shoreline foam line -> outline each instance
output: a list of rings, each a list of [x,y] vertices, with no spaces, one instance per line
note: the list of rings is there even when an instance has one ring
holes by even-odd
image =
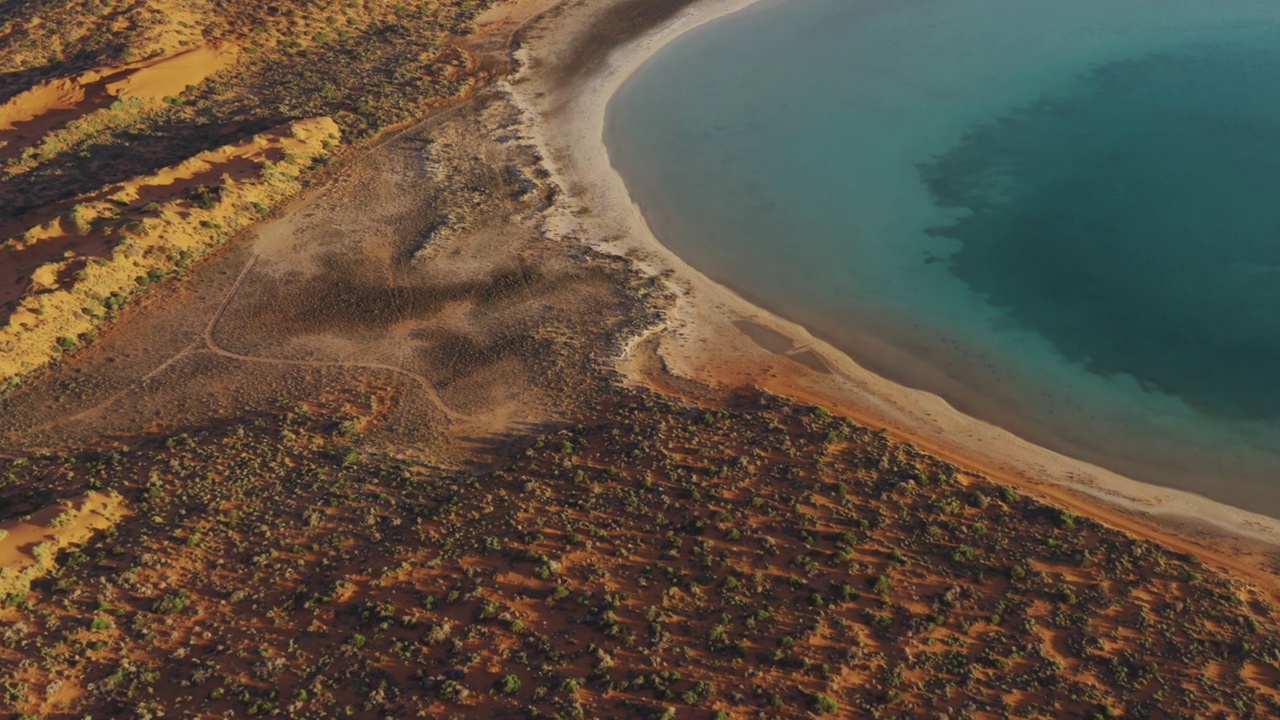
[[[1203,554],[1227,542],[1233,546],[1212,555],[1216,561],[1275,587],[1276,574],[1263,561],[1241,562],[1242,554],[1262,555],[1280,547],[1280,520],[1216,502],[1195,493],[1143,483],[1031,443],[1002,428],[962,414],[937,395],[900,386],[866,370],[853,359],[799,325],[749,303],[731,289],[714,282],[665,247],[653,233],[610,160],[603,136],[608,102],[631,74],[670,41],[710,22],[760,4],[776,4],[779,0],[702,0],[638,37],[613,47],[606,60],[588,76],[564,83],[554,76],[556,52],[566,46],[565,38],[590,32],[610,6],[564,7],[532,29],[516,56],[523,68],[504,88],[526,115],[525,135],[539,149],[554,180],[567,193],[547,215],[545,232],[581,238],[603,251],[629,257],[646,273],[669,276],[676,298],[667,323],[633,342],[618,363],[632,382],[644,382],[643,373],[629,364],[642,342],[657,341],[662,362],[673,374],[716,385],[754,384],[771,391],[831,407],[869,425],[886,427],[890,432],[948,460],[996,479],[1028,488],[1058,504],[1075,507],[1104,522],[1139,534],[1158,535],[1165,544]],[[759,346],[733,324],[745,320],[790,337],[794,345],[816,353],[832,371],[826,375],[798,365],[779,370],[788,360]]]

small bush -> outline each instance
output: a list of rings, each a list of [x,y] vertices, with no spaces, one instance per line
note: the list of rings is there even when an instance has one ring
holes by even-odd
[[[827,696],[820,694],[813,694],[810,698],[809,704],[811,709],[815,714],[822,715],[832,714],[838,711],[838,703],[833,699]]]
[[[199,187],[192,196],[192,205],[197,208],[207,210],[211,210],[219,204],[221,198],[217,190],[204,187]]]
[[[186,606],[187,600],[185,592],[167,594],[155,602],[152,607],[152,611],[158,614],[169,615],[173,615],[181,612]]]

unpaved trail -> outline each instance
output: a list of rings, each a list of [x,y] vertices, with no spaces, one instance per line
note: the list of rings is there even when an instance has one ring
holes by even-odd
[[[204,347],[198,350],[206,350],[220,356],[240,361],[302,367],[333,367],[346,369],[383,371],[395,373],[415,380],[437,408],[450,419],[459,421],[474,420],[473,416],[462,414],[449,407],[440,397],[433,384],[425,377],[404,368],[382,363],[329,360],[315,360],[276,358],[241,354],[224,349],[216,340],[216,329],[225,312],[242,285],[244,279],[259,256],[255,253],[248,261],[224,301],[210,321],[202,337]],[[176,360],[177,356],[168,362]]]
[[[206,325],[200,337],[147,373],[137,381],[98,404],[67,417],[57,419],[32,429],[32,433],[41,432],[62,425],[96,417],[125,397],[143,390],[155,379],[192,354],[206,352],[237,361],[287,366],[390,372],[412,379],[440,412],[452,421],[462,422],[477,420],[474,416],[461,413],[451,408],[443,401],[435,387],[426,377],[401,367],[374,362],[277,358],[243,354],[228,350],[219,344],[216,338],[216,331],[227,310],[238,294],[260,255],[255,252],[246,262],[233,284]]]

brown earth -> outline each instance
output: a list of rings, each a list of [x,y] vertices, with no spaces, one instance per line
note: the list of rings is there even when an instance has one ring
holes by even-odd
[[[0,221],[0,387],[15,384],[73,345],[93,338],[93,326],[139,288],[132,278],[181,269],[194,253],[180,238],[204,235],[199,251],[218,244],[298,191],[297,177],[281,161],[307,169],[330,162],[344,140],[364,147],[376,135],[468,93],[507,65],[505,57],[489,51],[481,63],[459,38],[474,31],[474,18],[490,3],[426,0],[401,4],[379,0],[261,3],[244,0],[130,0],[119,4],[94,0],[45,0],[6,4],[0,12]],[[237,222],[183,211],[137,187],[140,181],[167,197],[196,198],[201,210],[220,201],[232,185],[243,192],[230,199]],[[119,267],[139,264],[117,256],[134,235],[154,236],[152,261],[126,277]],[[118,278],[81,283],[81,275],[107,264]],[[318,137],[290,147],[301,126],[326,125]],[[42,295],[52,289],[73,295],[52,307]],[[181,172],[194,163],[203,166],[198,174]],[[155,228],[156,213],[169,222]]]
[[[31,512],[57,497],[105,490],[120,494],[133,512],[83,546],[62,552],[48,577],[3,599],[0,662],[7,706],[42,717],[284,715],[294,717],[799,717],[807,714],[898,718],[1268,717],[1280,712],[1280,640],[1274,603],[1263,593],[1194,559],[982,479],[824,410],[756,392],[698,405],[618,388],[602,395],[580,422],[507,444],[477,473],[387,452],[382,426],[395,420],[393,386],[371,380],[324,391],[285,410],[131,440],[128,448],[8,461],[3,498],[10,512]]]
[[[299,193],[268,217],[129,296],[96,327],[96,336],[0,396],[0,524],[46,534],[58,552],[0,607],[0,706],[38,717],[1264,717],[1278,714],[1279,639],[1274,575],[1262,564],[1025,479],[925,454],[905,433],[886,433],[854,405],[811,394],[811,378],[834,372],[822,354],[746,326],[765,359],[746,354],[679,373],[660,346],[675,296],[667,279],[644,273],[632,259],[589,249],[595,239],[550,230],[574,205],[527,134],[528,117],[500,90],[479,80],[507,72],[533,18],[552,23],[566,5],[522,0],[479,15],[479,30],[423,59],[415,82],[480,89],[448,105],[432,94],[402,106],[376,91],[370,106],[339,108],[365,89],[398,39],[481,8],[422,4],[405,12],[373,1],[360,6],[383,14],[357,20],[345,10],[311,15],[292,4],[184,4],[196,20],[136,32],[138,44],[238,46],[237,63],[186,95],[193,103],[163,103],[175,147],[193,105],[221,119],[280,120],[281,95],[250,96],[251,82],[292,78],[271,92],[298,92],[299,117],[331,117],[354,144],[335,164],[308,170]],[[563,82],[585,79],[609,49],[670,18],[685,2],[620,2],[560,63]],[[64,35],[89,25],[45,2],[49,21],[0,9],[0,44]],[[56,182],[56,172],[24,186],[36,214],[87,191]],[[81,502],[111,496],[110,523],[46,523]],[[63,58],[55,72],[118,65],[127,53],[85,41],[86,58]],[[120,183],[184,161],[166,156],[167,140]],[[369,139],[371,130],[438,104],[425,120]],[[40,71],[4,74],[0,88],[43,83]],[[142,2],[106,14],[123,24],[156,3]],[[350,91],[318,111],[324,82]],[[347,60],[323,78],[300,63]],[[340,13],[350,33],[315,39]],[[655,389],[626,388],[619,367]],[[751,389],[757,384],[840,414]],[[253,58],[293,59],[275,72]],[[275,40],[246,39],[255,21]]]

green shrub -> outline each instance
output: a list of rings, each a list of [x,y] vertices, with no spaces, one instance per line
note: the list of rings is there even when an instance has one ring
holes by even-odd
[[[182,591],[178,591],[180,592],[167,594],[155,602],[152,607],[152,611],[158,614],[171,615],[179,613],[186,607],[187,601],[186,593]]]
[[[1059,512],[1059,520],[1063,528],[1070,531],[1076,529],[1076,518],[1070,510],[1064,509]]]
[[[809,704],[811,709],[815,714],[822,715],[832,714],[838,711],[838,703],[833,699],[824,695],[816,693],[810,696]]]
[[[220,200],[220,196],[217,190],[204,187],[199,187],[192,196],[192,205],[197,208],[207,210],[211,210],[219,204]]]

